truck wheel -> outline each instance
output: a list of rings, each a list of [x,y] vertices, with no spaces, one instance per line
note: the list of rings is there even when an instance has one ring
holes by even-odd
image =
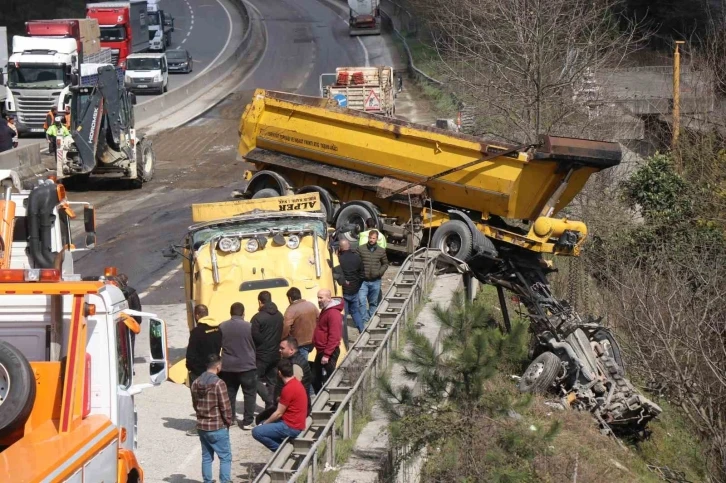
[[[598,329],[592,335],[590,339],[599,343],[603,348],[607,356],[614,360],[620,369],[621,375],[625,376],[625,365],[622,356],[622,352],[618,342],[617,341],[608,330]]]
[[[457,258],[461,260],[466,260],[471,254],[473,246],[473,236],[468,226],[463,221],[457,220],[451,220],[442,224],[435,232],[432,238],[431,244],[431,248],[438,249],[450,256]]]
[[[559,358],[554,354],[550,352],[544,352],[532,361],[521,378],[518,385],[521,392],[543,394],[548,392],[554,387],[553,385],[561,368],[561,363]]]
[[[136,153],[137,171],[137,178],[132,181],[133,187],[138,189],[142,187],[143,184],[152,180],[155,170],[155,155],[153,151],[151,143],[142,138]]]
[[[336,230],[340,230],[347,225],[354,225],[358,227],[361,233],[366,230],[365,222],[368,218],[372,218],[376,221],[376,225],[380,226],[378,215],[371,207],[353,202],[355,203],[348,203],[339,209],[335,222]],[[358,242],[358,237],[350,234],[350,232],[345,232],[344,235],[350,242]]]
[[[36,397],[36,380],[30,364],[21,352],[11,344],[0,340],[0,434],[7,434],[26,423],[31,411]]]
[[[268,198],[273,197],[277,197],[281,195],[274,189],[272,188],[263,188],[255,193],[252,197],[252,199]]]

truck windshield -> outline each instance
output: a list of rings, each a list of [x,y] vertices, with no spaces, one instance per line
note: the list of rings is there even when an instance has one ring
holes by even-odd
[[[284,233],[289,231],[312,230],[320,237],[325,239],[326,235],[326,225],[322,220],[318,220],[307,218],[298,218],[294,217],[292,218],[250,221],[243,224],[238,223],[223,224],[203,229],[195,233],[193,237],[194,249],[196,249],[214,237],[223,234],[242,234],[266,232],[281,231]]]
[[[12,64],[8,64],[8,87],[13,88],[28,88],[32,89],[65,87],[66,83],[65,68],[61,65],[47,65],[39,64],[25,65],[21,64],[17,67]]]
[[[159,70],[161,67],[161,62],[159,58],[127,58],[127,62],[126,69],[135,71],[154,70]]]
[[[148,25],[151,26],[156,26],[160,25],[159,18],[159,13],[157,12],[149,12],[148,15]]]
[[[112,26],[108,27],[100,27],[100,41],[118,41],[126,39],[126,35],[125,30],[123,26]]]

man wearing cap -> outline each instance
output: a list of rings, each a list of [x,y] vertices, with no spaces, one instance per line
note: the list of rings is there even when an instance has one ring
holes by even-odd
[[[49,142],[49,151],[51,154],[56,152],[56,139],[58,136],[62,137],[71,135],[69,131],[63,124],[63,118],[60,116],[56,116],[53,125],[50,126],[46,132],[47,138]]]

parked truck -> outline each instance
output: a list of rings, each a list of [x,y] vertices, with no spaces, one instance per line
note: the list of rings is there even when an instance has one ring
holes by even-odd
[[[189,228],[182,245],[165,250],[165,255],[172,258],[181,253],[183,260],[185,293],[189,331],[197,325],[192,313],[197,304],[205,304],[209,309],[209,315],[219,322],[229,317],[229,306],[240,301],[246,307],[257,307],[257,295],[263,290],[269,291],[278,305],[287,299],[286,293],[292,287],[299,288],[303,299],[317,305],[317,291],[328,288],[334,296],[342,297],[342,290],[333,277],[333,267],[338,265],[337,255],[328,247],[328,224],[326,210],[317,191],[291,196],[192,204],[192,224]],[[171,368],[170,379],[182,384],[186,378],[184,363],[180,360]],[[341,340],[338,364],[342,362],[347,353],[345,345]],[[314,349],[309,356],[314,361]]]
[[[381,31],[381,18],[379,4],[379,0],[348,0],[349,12],[349,36],[370,35],[380,35]]]
[[[100,26],[101,34],[101,46],[110,48],[112,52],[112,61],[116,66],[125,67],[126,59],[130,54],[149,51],[149,23],[146,0],[131,0],[124,2],[104,2],[88,4],[86,8],[86,17],[97,19]]]
[[[71,89],[71,135],[56,138],[56,176],[66,184],[85,184],[91,175],[110,177],[130,181],[133,187],[138,188],[152,179],[155,168],[155,158],[151,141],[137,134],[133,113],[135,96],[124,87],[123,79],[119,79],[119,69],[110,65],[89,65],[88,69],[95,71],[84,74],[95,74],[95,83],[82,83],[75,79]]]
[[[385,66],[377,67],[338,67],[335,73],[325,73],[320,75],[320,83],[321,97],[331,99],[337,102],[339,106],[386,116],[393,117],[395,112],[395,96],[393,68]]]
[[[20,134],[36,133],[41,134],[45,132],[44,124],[46,115],[54,105],[59,111],[64,111],[72,71],[79,71],[81,63],[111,63],[111,50],[102,48],[98,52],[86,55],[78,51],[78,41],[74,38],[30,37],[14,36],[11,55],[8,66],[6,111],[16,117],[16,124]]]
[[[622,153],[617,143],[544,136],[535,144],[512,145],[490,142],[480,138],[340,108],[336,103],[294,94],[257,90],[241,118],[239,156],[255,166],[248,174],[245,197],[290,195],[302,190],[319,192],[324,204],[333,208],[328,214],[339,231],[352,224],[360,231],[368,218],[387,236],[388,247],[408,252],[428,242],[481,281],[497,287],[506,326],[510,325],[503,289],[514,292],[529,312],[533,340],[531,356],[534,360],[521,379],[520,390],[532,392],[553,392],[570,407],[590,410],[605,429],[624,433],[641,431],[662,409],[641,394],[624,376],[624,364],[614,334],[594,320],[581,317],[566,301],[555,297],[546,278],[555,268],[543,255],[578,256],[588,233],[584,222],[554,217],[574,198],[592,174],[619,164]]]
[[[149,24],[149,41],[150,43],[149,50],[165,52],[167,48],[171,46],[172,41],[173,23],[173,17],[158,6],[158,0],[148,0],[147,9]]]
[[[34,37],[63,38],[74,38],[77,42],[77,50],[82,56],[87,56],[99,52],[101,47],[100,42],[100,28],[96,19],[87,19],[69,19],[35,20],[26,22],[26,35]]]
[[[110,266],[102,276],[81,277],[73,271],[72,254],[84,248],[73,248],[70,223],[74,208],[83,208],[87,244],[95,244],[95,219],[93,207],[86,203],[69,203],[62,187],[51,180],[43,180],[30,190],[23,190],[16,172],[4,170],[0,172],[2,195],[0,200],[2,253],[0,257],[0,477],[8,481],[40,482],[92,481],[143,482],[143,471],[135,455],[137,440],[134,396],[147,387],[160,384],[167,376],[165,323],[151,314],[129,310],[123,286]],[[134,384],[132,334],[140,333],[140,326],[134,318],[147,317],[150,345],[150,383]]]

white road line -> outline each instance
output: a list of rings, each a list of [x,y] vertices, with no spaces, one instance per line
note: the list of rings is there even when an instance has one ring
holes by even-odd
[[[205,69],[196,76],[198,76],[203,74],[212,67],[214,66],[217,61],[226,50],[231,40],[232,35],[233,31],[233,22],[230,13],[221,0],[216,0],[219,5],[223,8],[227,16],[229,25],[229,30],[227,38],[225,43],[223,47],[219,52],[217,56],[209,63]]]
[[[180,263],[178,266],[169,272],[161,278],[150,285],[147,290],[140,294],[139,293],[139,298],[142,299],[151,293],[155,289],[171,278],[175,275],[182,269],[182,265]]]
[[[363,51],[364,55],[365,62],[365,66],[368,67],[370,66],[370,60],[369,53],[367,49],[360,36],[356,36],[356,38],[360,45]],[[349,21],[344,18],[338,15],[337,16],[347,25],[345,26],[349,26]]]

